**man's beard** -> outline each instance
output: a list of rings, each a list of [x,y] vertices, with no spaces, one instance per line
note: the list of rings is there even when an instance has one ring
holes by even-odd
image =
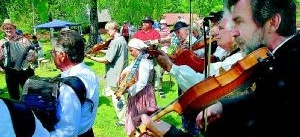
[[[264,41],[264,33],[262,28],[261,28],[259,29],[258,29],[251,39],[247,41],[244,39],[239,37],[235,38],[236,43],[237,43],[241,50],[243,55],[245,56],[249,54],[257,49],[267,42]]]

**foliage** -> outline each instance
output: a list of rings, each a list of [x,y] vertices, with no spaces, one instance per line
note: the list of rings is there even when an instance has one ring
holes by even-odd
[[[44,23],[52,19],[56,19],[67,20],[73,22],[81,23],[85,28],[90,22],[89,17],[89,13],[91,6],[91,1],[71,0],[0,0],[0,20],[4,20],[4,18],[9,18],[9,17],[18,23],[18,27],[22,29],[26,33],[32,33],[33,31],[32,27],[36,25]],[[98,10],[109,9],[112,19],[120,23],[124,21],[128,21],[133,22],[134,25],[139,25],[142,18],[148,15],[155,19],[159,20],[164,13],[189,13],[190,11],[200,16],[207,16],[211,12],[215,12],[220,10],[224,7],[222,6],[223,0],[113,0],[115,1],[107,0],[96,0]],[[296,0],[297,6],[297,21],[300,17],[299,10],[300,4],[300,0]]]
[[[20,28],[26,33],[33,33],[33,26],[47,22],[53,19],[67,20],[71,22],[75,22],[80,23],[84,26],[88,26],[90,24],[89,15],[88,11],[89,11],[93,4],[89,1],[67,0],[1,0],[0,3],[2,5],[0,9],[0,19],[2,20],[5,18],[10,18],[17,23],[19,28]],[[96,0],[98,9],[100,10],[105,8],[109,9],[113,20],[119,22],[128,21],[133,22],[134,25],[139,25],[142,18],[146,16],[150,16],[154,19],[159,20],[164,13],[190,13],[190,1],[192,5],[192,12],[203,16],[208,15],[208,13],[212,11],[216,11],[222,9],[222,0],[117,0],[113,1],[107,0]]]

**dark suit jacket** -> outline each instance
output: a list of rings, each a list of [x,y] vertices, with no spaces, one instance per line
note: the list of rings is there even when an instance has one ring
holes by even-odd
[[[224,132],[217,132],[218,136],[243,137],[258,137],[262,136],[283,137],[297,136],[300,130],[299,126],[295,126],[300,122],[300,117],[298,108],[300,108],[297,100],[300,100],[297,92],[299,92],[298,86],[300,86],[300,69],[298,68],[300,65],[300,35],[298,34],[285,43],[273,54],[273,58],[259,63],[253,75],[256,79],[256,90],[252,93],[238,98],[221,100],[224,110],[224,119],[221,120],[222,126],[217,129]],[[216,131],[212,131],[207,133],[215,133]],[[216,137],[217,135],[212,135]]]
[[[297,136],[300,130],[296,124],[300,123],[299,107],[297,99],[300,100],[298,96],[298,86],[300,86],[300,69],[297,67],[300,66],[300,33],[286,42],[276,51],[272,57],[265,60],[257,65],[253,74],[252,74],[255,79],[256,88],[254,92],[235,98],[230,98],[222,99],[221,102],[223,106],[223,115],[222,119],[212,125],[210,125],[205,133],[205,137],[270,137],[268,136],[277,137],[288,137]],[[191,136],[188,134],[177,130],[173,126],[170,131],[164,137],[179,136]]]

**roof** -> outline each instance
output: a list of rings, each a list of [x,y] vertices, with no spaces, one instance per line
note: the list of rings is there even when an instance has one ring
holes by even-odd
[[[180,17],[185,20],[186,23],[189,24],[190,24],[190,14],[188,13],[167,13],[163,14],[164,19],[167,21],[167,25],[173,25],[178,21]],[[196,14],[192,14],[192,20],[196,19],[197,17],[198,19],[198,15]]]
[[[98,22],[106,22],[111,21],[111,15],[109,14],[109,10],[107,9],[102,9],[100,13],[98,10]]]
[[[59,20],[53,20],[53,21],[46,23],[35,26],[35,28],[63,28],[69,26],[80,26],[80,25],[79,23],[75,23]]]

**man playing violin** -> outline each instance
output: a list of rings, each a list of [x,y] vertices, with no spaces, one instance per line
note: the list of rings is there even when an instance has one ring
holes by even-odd
[[[218,75],[219,75],[219,71],[221,67],[226,70],[230,69],[231,65],[232,65],[239,60],[242,59],[242,55],[239,51],[235,54],[232,53],[232,48],[234,45],[234,43],[230,28],[232,24],[231,19],[231,14],[228,12],[224,12],[224,16],[218,25],[218,31],[216,32],[216,36],[217,44],[228,53],[228,57],[221,62],[210,63],[209,73],[210,71],[209,76]],[[197,77],[195,77],[195,70],[194,70],[189,67],[184,65],[180,66],[175,64],[171,62],[169,58],[165,57],[165,55],[161,56],[158,56],[158,60],[161,66],[168,71],[170,71],[170,74],[176,78],[181,89],[185,91],[191,87],[195,84],[205,79],[205,77],[203,73],[196,73]],[[183,74],[183,76],[179,75],[177,74]]]
[[[265,135],[272,136],[293,136],[298,133],[297,127],[293,126],[294,121],[299,121],[299,117],[294,115],[294,112],[285,110],[294,110],[297,106],[297,99],[295,90],[300,83],[295,81],[300,75],[295,66],[299,65],[300,54],[299,50],[300,35],[296,33],[296,6],[294,0],[277,1],[279,0],[228,0],[227,5],[229,9],[232,8],[233,19],[235,26],[233,30],[233,34],[238,45],[245,54],[249,54],[256,49],[262,44],[266,45],[271,52],[274,58],[260,63],[255,74],[256,78],[256,89],[252,94],[233,99],[222,100],[208,108],[208,118],[213,120],[208,123],[214,123],[219,117],[224,126],[231,121],[236,128],[230,132],[223,129],[228,136],[261,136]],[[203,127],[202,123],[203,119],[201,112],[196,119],[201,127]]]
[[[100,57],[95,57],[88,55],[86,55],[86,57],[97,62],[103,63],[107,66],[105,67],[106,71],[106,87],[104,90],[104,95],[108,96],[112,96],[112,100],[118,119],[117,123],[115,124],[118,126],[122,126],[126,123],[125,122],[126,104],[123,96],[118,100],[114,93],[116,91],[117,87],[118,78],[124,68],[128,66],[128,56],[127,43],[124,37],[119,34],[118,29],[118,24],[113,21],[106,23],[105,28],[108,32],[109,36],[113,38],[109,44],[108,48],[104,57],[98,58]],[[118,103],[120,104],[124,104],[124,106],[122,107],[118,107]]]
[[[250,94],[229,99],[223,99],[207,108],[208,126],[207,133],[219,133],[211,136],[239,137],[272,136],[278,137],[289,136],[295,136],[298,132],[298,127],[294,126],[294,122],[299,121],[299,116],[293,111],[297,106],[298,99],[296,90],[299,84],[295,79],[299,78],[300,74],[296,66],[300,66],[300,49],[299,45],[300,41],[300,35],[296,33],[296,6],[295,1],[291,0],[227,0],[225,6],[231,10],[232,16],[234,23],[233,34],[236,42],[244,55],[247,55],[257,49],[263,44],[272,52],[273,57],[259,63],[252,75],[255,79],[256,86],[255,91]],[[167,136],[168,133],[177,133],[176,129],[170,127],[160,123],[155,123],[149,119],[146,115],[142,115],[141,121],[151,130],[159,134]],[[203,128],[204,119],[202,110],[198,115],[196,121],[200,128]]]
[[[204,74],[200,73],[196,73],[194,70],[189,67],[185,65],[179,66],[172,64],[170,60],[164,55],[162,56],[158,56],[158,61],[163,68],[170,72],[170,75],[174,76],[176,79],[180,88],[184,91],[185,91],[200,81],[204,80],[205,78]],[[218,31],[215,32],[216,36],[217,44],[227,52],[230,53],[234,42],[231,33],[230,26],[232,25],[231,18],[231,14],[228,12],[224,12],[223,18],[222,19],[218,25]],[[213,75],[219,75],[219,68],[223,67],[221,68],[228,70],[232,64],[241,59],[242,59],[242,54],[240,53],[235,53],[226,59],[222,62],[211,63],[210,73],[211,77]],[[187,133],[188,131],[189,136],[194,136],[197,130],[199,135],[200,131],[200,130],[196,128],[192,129],[191,124],[193,122],[187,122],[187,118],[183,117],[183,124],[187,129],[188,127]],[[157,109],[150,108],[150,110],[155,110]]]

